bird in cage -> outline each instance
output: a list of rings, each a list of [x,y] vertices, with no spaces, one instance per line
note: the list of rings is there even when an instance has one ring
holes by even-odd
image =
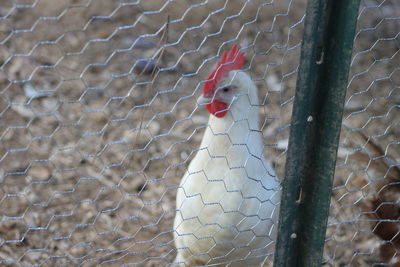
[[[176,208],[176,215],[174,223],[174,237],[177,254],[173,264],[180,266],[218,265],[241,266],[260,266],[271,254],[275,244],[281,191],[280,183],[269,161],[265,159],[262,134],[259,127],[259,102],[257,88],[248,74],[242,70],[245,60],[245,56],[236,43],[229,52],[224,51],[222,57],[204,84],[202,95],[198,101],[200,106],[205,106],[210,114],[208,123],[200,146],[182,179],[177,191]]]

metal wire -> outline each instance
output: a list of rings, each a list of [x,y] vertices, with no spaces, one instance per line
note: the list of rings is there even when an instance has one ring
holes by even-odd
[[[282,177],[299,56],[305,6],[305,0],[213,1],[179,0],[175,1],[25,0],[3,0],[0,8],[0,263],[13,265],[58,266],[83,265],[168,265],[176,255],[172,225],[176,213],[175,199],[180,180],[197,151],[208,121],[208,113],[196,101],[205,80],[224,50],[239,42],[247,58],[245,69],[259,89],[260,113],[265,155],[272,163],[278,177]],[[371,214],[377,211],[362,205],[377,196],[372,189],[373,181],[398,165],[396,147],[399,143],[398,98],[398,40],[400,11],[395,1],[374,1],[364,0],[361,7],[347,103],[347,110],[340,151],[325,252],[326,264],[357,266],[385,263],[377,251],[381,241],[373,232]],[[354,132],[361,132],[383,148],[384,155],[368,154],[365,142],[354,139]],[[392,159],[382,174],[374,174],[370,170],[378,158]],[[265,262],[270,265],[272,252]]]
[[[400,21],[400,9],[396,1],[362,1],[359,14],[357,32],[354,45],[353,57],[344,116],[342,134],[332,197],[331,215],[328,227],[325,255],[327,266],[390,266],[400,261],[396,252],[400,246],[397,240],[399,220],[398,209],[399,156],[397,147],[399,143],[399,81],[396,74],[399,69],[399,62],[398,52],[400,47],[398,41]]]

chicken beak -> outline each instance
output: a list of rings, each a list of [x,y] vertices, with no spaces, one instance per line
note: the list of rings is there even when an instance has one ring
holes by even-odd
[[[199,105],[204,105],[209,104],[211,103],[213,99],[209,97],[204,97],[206,96],[201,95],[198,99],[197,101]]]

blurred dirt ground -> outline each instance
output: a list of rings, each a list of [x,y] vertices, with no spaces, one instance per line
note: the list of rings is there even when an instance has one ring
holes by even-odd
[[[208,113],[195,105],[204,80],[223,51],[238,41],[247,55],[246,67],[259,88],[266,156],[274,163],[278,175],[282,178],[299,57],[305,6],[305,0],[209,1],[184,0],[170,1],[42,0],[3,0],[0,9],[0,238],[0,261],[2,265],[18,266],[127,265],[154,266],[167,265],[175,256],[172,232],[176,188],[201,139]],[[400,102],[399,53],[400,6],[394,1],[362,0],[344,120],[347,126],[343,129],[324,256],[327,266],[381,266],[376,249],[379,244],[360,208],[364,199],[371,190],[370,156],[353,158],[354,151],[361,146],[352,136],[352,130],[360,129],[384,150],[387,157],[399,160],[399,106]]]

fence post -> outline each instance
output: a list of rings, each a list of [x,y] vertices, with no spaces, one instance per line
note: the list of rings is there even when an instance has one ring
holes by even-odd
[[[293,110],[292,120],[283,187],[280,218],[274,265],[276,267],[287,267],[300,266],[304,267],[321,266],[327,221],[329,211],[332,181],[334,174],[339,137],[350,62],[360,0],[309,0],[307,7],[299,70]]]

